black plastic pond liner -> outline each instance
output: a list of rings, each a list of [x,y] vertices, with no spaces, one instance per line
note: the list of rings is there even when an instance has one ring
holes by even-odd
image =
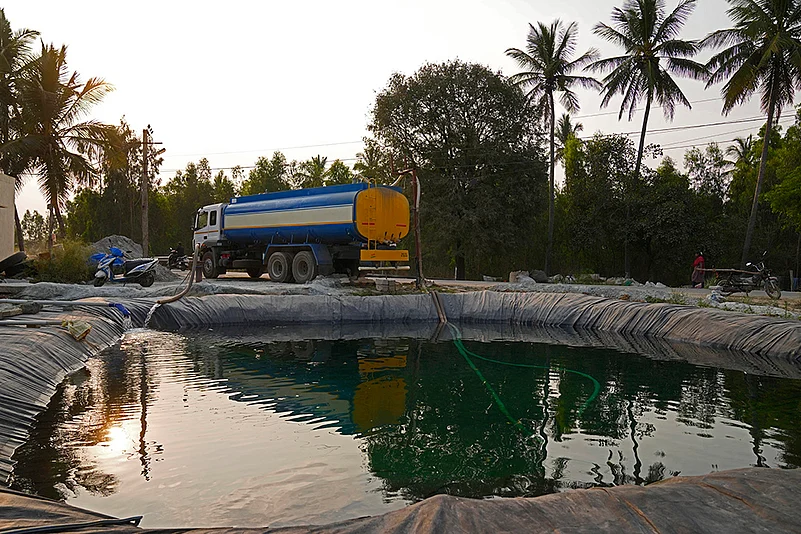
[[[132,525],[112,525],[113,518],[53,501],[0,490],[0,528],[21,528],[84,526],[79,532],[93,534],[102,532],[156,534],[176,533],[241,534],[269,533],[282,534],[355,534],[378,533],[386,534],[451,532],[478,533],[617,533],[682,532],[705,533],[736,532],[801,533],[801,508],[797,505],[801,490],[801,470],[750,468],[693,477],[676,477],[648,486],[626,486],[571,491],[534,498],[476,500],[440,495],[407,507],[378,516],[359,518],[326,525],[303,526],[279,528],[139,529]]]
[[[580,331],[598,331],[684,342],[709,347],[747,352],[765,356],[774,356],[794,362],[801,361],[801,321],[780,319],[680,305],[639,303],[577,294],[505,293],[486,291],[439,295],[449,322],[463,323],[562,327]],[[149,324],[158,329],[176,331],[195,328],[229,326],[313,324],[330,325],[350,325],[362,323],[381,323],[397,325],[409,325],[422,322],[436,324],[440,320],[430,295],[413,295],[361,297],[218,295],[184,300],[157,308]]]
[[[6,483],[12,468],[11,457],[15,449],[26,441],[35,417],[45,409],[56,389],[66,376],[83,368],[88,357],[116,343],[124,331],[122,316],[118,310],[110,308],[84,307],[67,312],[61,311],[42,311],[34,317],[41,320],[80,319],[92,325],[92,330],[85,341],[75,341],[65,329],[59,326],[29,328],[13,326],[0,328],[0,484]],[[133,309],[140,318],[147,307],[147,303],[133,303]]]

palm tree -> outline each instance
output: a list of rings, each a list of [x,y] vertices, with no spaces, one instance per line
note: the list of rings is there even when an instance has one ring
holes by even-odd
[[[327,158],[317,155],[306,161],[299,163],[296,175],[297,187],[303,188],[320,187],[324,185],[326,176]]]
[[[654,100],[661,106],[666,119],[672,121],[677,103],[691,109],[691,104],[674,80],[673,75],[687,76],[697,79],[707,79],[706,66],[688,59],[699,52],[699,43],[676,39],[695,6],[697,0],[683,0],[669,15],[665,15],[665,0],[627,0],[622,9],[616,7],[611,14],[613,26],[599,22],[594,28],[594,33],[625,49],[624,55],[604,59],[591,64],[591,69],[607,74],[603,80],[602,107],[606,107],[614,96],[620,94],[624,96],[619,113],[619,120],[627,109],[630,121],[641,100],[645,99],[645,109],[634,176],[639,176],[651,106]]]
[[[30,44],[39,33],[32,30],[24,29],[13,31],[9,22],[4,13],[4,9],[0,8],[0,147],[10,141],[19,118],[20,106],[18,100],[17,81],[35,64],[30,51]],[[24,183],[21,178],[26,166],[25,158],[13,158],[9,155],[2,155],[0,159],[0,171],[15,178],[15,188],[18,192]],[[17,239],[19,250],[24,252],[24,238],[21,224],[15,202],[14,210]]]
[[[365,138],[365,146],[363,151],[356,154],[357,160],[352,167],[358,177],[364,181],[373,181],[379,183],[384,183],[388,181],[390,174],[388,170],[387,159],[377,142],[373,139]]]
[[[797,0],[727,0],[731,6],[727,12],[735,27],[713,32],[702,41],[703,46],[728,47],[712,57],[707,65],[712,73],[707,86],[725,81],[722,91],[724,102],[723,111],[726,115],[737,105],[747,102],[756,91],[760,92],[762,111],[768,114],[756,186],[741,259],[744,266],[749,251],[757,214],[759,197],[765,174],[769,143],[776,116],[783,106],[793,103],[795,90],[801,88],[801,2]]]
[[[80,84],[78,72],[68,73],[66,61],[66,45],[59,48],[42,43],[41,55],[36,61],[34,68],[18,82],[19,98],[22,106],[20,136],[0,147],[0,153],[16,157],[28,157],[31,173],[38,175],[40,188],[59,227],[59,231],[63,236],[65,229],[62,211],[76,182],[81,183],[90,183],[98,173],[91,160],[98,159],[115,134],[115,128],[92,120],[78,122],[99,101],[114,88],[101,79],[91,78],[84,84]]]
[[[627,0],[622,9],[615,7],[611,15],[613,26],[599,22],[593,29],[594,33],[623,48],[626,54],[597,61],[590,66],[591,70],[608,73],[603,80],[602,107],[606,107],[614,96],[623,95],[619,116],[620,120],[627,109],[630,121],[641,100],[645,98],[645,108],[633,179],[639,178],[651,105],[655,101],[661,106],[666,119],[673,120],[676,104],[693,107],[671,75],[681,75],[704,80],[708,74],[705,66],[689,59],[700,51],[698,42],[677,39],[681,29],[695,7],[695,0],[682,0],[670,14],[665,15],[665,0]],[[630,205],[626,198],[626,229],[624,235],[624,262],[626,277],[630,272],[628,233]]]
[[[555,134],[557,143],[556,154],[556,159],[561,160],[564,156],[564,151],[567,141],[571,138],[577,138],[579,133],[583,130],[583,124],[579,122],[573,125],[569,114],[566,113],[561,116],[556,125],[556,132]]]
[[[732,160],[728,160],[730,165],[734,167],[738,165],[750,166],[753,162],[753,153],[754,139],[752,134],[747,137],[736,137],[733,142],[735,143],[726,148],[725,154],[734,158]]]
[[[565,28],[561,20],[557,19],[549,26],[539,21],[536,26],[529,24],[530,28],[525,50],[510,48],[506,50],[506,55],[513,58],[524,71],[516,74],[510,78],[513,83],[523,87],[530,87],[527,96],[542,112],[543,119],[549,127],[550,141],[549,198],[548,241],[545,264],[545,272],[549,273],[553,245],[554,217],[555,124],[555,104],[554,93],[560,92],[560,104],[569,112],[577,112],[580,108],[578,98],[573,90],[575,86],[597,89],[601,86],[595,78],[573,75],[597,59],[598,51],[592,48],[576,59],[572,59],[576,51],[577,25],[574,21]]]

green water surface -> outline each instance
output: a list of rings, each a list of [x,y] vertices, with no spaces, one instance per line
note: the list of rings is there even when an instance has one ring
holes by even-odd
[[[439,493],[478,498],[536,496],[569,488],[650,483],[679,474],[698,475],[720,470],[752,466],[789,468],[801,466],[801,380],[759,376],[606,350],[525,343],[464,343],[467,359],[454,343],[411,340],[268,342],[270,332],[177,334],[140,331],[127,334],[120,345],[89,361],[87,369],[67,379],[32,432],[32,439],[17,451],[13,487],[116,516],[145,515],[144,527],[271,526],[329,522],[382,513]]]

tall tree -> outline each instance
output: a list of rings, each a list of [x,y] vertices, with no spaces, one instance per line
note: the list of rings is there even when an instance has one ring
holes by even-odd
[[[580,109],[578,97],[573,90],[576,86],[598,89],[601,85],[593,78],[573,74],[583,69],[598,58],[598,50],[590,49],[576,59],[575,58],[578,25],[574,22],[565,27],[561,20],[557,19],[549,26],[539,21],[536,26],[530,24],[525,50],[510,48],[506,50],[506,55],[512,57],[524,71],[517,73],[511,77],[512,82],[528,89],[527,97],[541,110],[543,119],[549,128],[550,148],[548,241],[545,262],[545,272],[550,273],[554,227],[554,206],[555,190],[554,186],[555,156],[555,93],[560,93],[560,104],[569,112],[574,113]]]
[[[440,276],[455,272],[456,279],[464,279],[469,271],[474,276],[481,274],[506,274],[517,265],[533,265],[541,260],[544,230],[540,215],[547,203],[545,162],[539,147],[536,114],[522,90],[507,79],[481,65],[453,61],[441,64],[426,64],[409,77],[396,73],[377,96],[369,128],[381,146],[397,156],[397,161],[416,169],[422,186],[422,197],[420,213],[423,250],[431,272]]]
[[[645,99],[645,108],[635,169],[635,176],[639,176],[651,106],[655,100],[661,107],[666,119],[673,120],[676,105],[681,104],[691,109],[691,104],[674,80],[673,75],[686,76],[697,79],[706,79],[707,71],[705,66],[690,59],[699,52],[699,42],[676,39],[695,6],[697,0],[683,0],[671,13],[666,15],[664,0],[627,0],[622,8],[614,8],[611,16],[613,24],[598,23],[593,29],[594,33],[624,49],[624,55],[603,59],[592,64],[590,69],[607,74],[603,80],[602,107],[606,107],[617,94],[624,96],[619,112],[619,120],[627,109],[630,121],[640,102]]]
[[[288,176],[289,167],[285,157],[281,152],[276,151],[270,159],[263,157],[259,157],[254,168],[250,170],[248,177],[242,184],[240,192],[243,195],[250,195],[268,192],[275,192],[289,189]]]
[[[666,119],[673,120],[677,103],[692,108],[691,104],[674,80],[673,75],[687,76],[698,79],[705,79],[707,75],[706,66],[689,59],[699,52],[698,42],[681,40],[677,38],[682,28],[695,7],[695,0],[682,0],[672,12],[666,15],[664,0],[627,0],[622,8],[614,8],[611,16],[613,25],[599,23],[593,28],[594,33],[624,49],[625,54],[600,60],[590,65],[592,70],[607,74],[603,80],[602,107],[606,107],[617,94],[624,95],[618,117],[622,118],[624,111],[628,110],[628,119],[632,119],[639,103],[645,99],[645,108],[633,179],[639,179],[651,106],[654,100],[661,106]],[[628,275],[630,269],[628,247],[626,246],[625,269]],[[628,229],[626,229],[626,243],[628,243]]]
[[[4,145],[6,153],[13,157],[30,157],[32,172],[38,175],[40,188],[58,223],[60,233],[64,235],[65,227],[62,212],[76,181],[80,183],[90,183],[99,173],[92,161],[100,159],[103,149],[115,134],[115,128],[92,120],[79,122],[83,117],[114,88],[100,78],[91,78],[84,84],[80,83],[78,72],[69,73],[66,61],[66,45],[59,48],[42,43],[41,55],[28,75],[18,82],[20,101],[22,108],[20,137]]]
[[[573,123],[569,114],[564,113],[557,122],[555,135],[557,144],[556,151],[556,159],[559,160],[563,159],[566,144],[569,139],[573,137],[577,138],[579,133],[583,130],[583,124],[579,122]]]
[[[712,73],[709,79],[708,86],[725,81],[722,91],[724,102],[723,111],[726,115],[736,106],[747,102],[755,92],[761,93],[761,108],[767,115],[766,128],[755,190],[740,263],[745,264],[750,248],[756,221],[760,194],[764,181],[768,157],[769,142],[776,117],[784,105],[792,104],[796,89],[801,88],[801,2],[797,0],[728,0],[731,7],[726,11],[735,26],[713,32],[702,41],[702,45],[713,47],[727,47],[709,59],[708,66]]]
[[[17,133],[21,105],[19,101],[18,82],[34,64],[34,59],[31,53],[31,43],[39,33],[33,30],[23,29],[13,31],[9,22],[5,15],[4,9],[0,8],[0,147],[9,142]],[[15,190],[19,190],[23,184],[21,177],[27,165],[25,157],[18,157],[12,158],[10,154],[3,152],[0,158],[0,170],[4,173],[15,178]],[[20,251],[24,251],[24,233],[17,210],[15,201],[14,212],[18,247]]]

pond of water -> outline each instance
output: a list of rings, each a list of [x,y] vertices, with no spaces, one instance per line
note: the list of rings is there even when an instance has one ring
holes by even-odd
[[[145,515],[144,527],[219,526],[274,526],[330,522],[386,512],[439,493],[470,497],[535,496],[571,488],[649,483],[669,477],[751,466],[801,467],[801,380],[773,378],[604,350],[526,343],[464,343],[464,351],[454,344],[405,339],[387,340],[269,342],[269,332],[207,333],[167,333],[134,330],[119,345],[90,360],[85,370],[68,378],[34,428],[29,442],[18,450],[12,487],[116,516]]]

